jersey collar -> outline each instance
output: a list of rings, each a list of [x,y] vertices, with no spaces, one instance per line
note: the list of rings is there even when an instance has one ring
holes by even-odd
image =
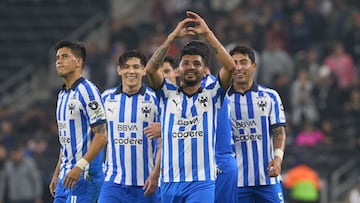
[[[258,90],[258,84],[254,82],[253,82],[251,87],[249,87],[251,88],[247,90],[243,93],[239,93],[243,95],[247,92],[250,91],[252,91],[257,92]],[[233,85],[232,85],[229,90],[228,93],[228,95],[233,95],[231,94],[237,93],[235,90]]]
[[[72,85],[69,90],[72,89],[70,90],[75,90],[80,83],[86,79],[82,77],[81,77],[77,79]],[[66,90],[66,84],[63,84],[62,86],[62,90]]]
[[[128,93],[123,92],[122,88],[123,86],[121,85],[119,86],[118,86],[115,92],[115,94],[118,94],[123,93],[127,95],[127,94]],[[137,93],[138,94],[144,95],[146,90],[146,87],[142,85]],[[132,96],[130,95],[128,95],[128,96]]]

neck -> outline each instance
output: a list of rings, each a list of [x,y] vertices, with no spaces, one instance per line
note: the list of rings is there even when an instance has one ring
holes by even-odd
[[[72,75],[66,76],[62,79],[64,79],[64,84],[65,82],[66,88],[67,90],[71,88],[71,87],[75,82],[77,80],[83,75],[80,74],[74,74]]]
[[[188,86],[182,85],[181,87],[182,91],[189,95],[195,94],[199,89],[201,86],[201,84],[199,83],[193,86]]]
[[[239,83],[234,82],[234,90],[237,92],[243,93],[250,89],[253,83],[252,79],[251,81],[250,81],[246,83],[241,83],[237,82]]]
[[[123,87],[122,91],[127,94],[130,95],[138,93],[139,89],[140,91],[141,85],[136,85],[138,86],[129,87],[131,86],[123,86],[122,89]]]

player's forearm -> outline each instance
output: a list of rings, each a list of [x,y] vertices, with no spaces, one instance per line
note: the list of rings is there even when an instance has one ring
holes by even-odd
[[[161,153],[162,143],[161,138],[158,138],[158,149],[156,155],[155,164],[153,172],[154,176],[156,176],[158,178],[160,175],[160,167],[161,157]]]
[[[282,126],[280,126],[273,129],[272,132],[274,136],[274,144],[275,156],[278,156],[281,160],[283,159],[283,155],[285,150],[285,145],[286,137],[285,128]]]
[[[223,46],[212,31],[210,31],[204,36],[206,40],[210,45],[212,47],[215,49],[215,53],[217,57],[223,68],[221,70],[220,74],[220,78],[222,81],[224,86],[228,87],[230,83],[232,78],[232,74],[235,69],[235,65],[234,61],[230,55]]]
[[[146,66],[146,71],[151,87],[155,88],[156,89],[160,88],[163,81],[163,76],[162,72],[158,71],[159,68],[163,62],[165,58],[171,44],[174,40],[175,38],[171,33],[167,38],[153,54],[151,58],[149,60]]]
[[[88,150],[85,154],[83,158],[89,163],[95,158],[104,147],[106,144],[108,140],[107,139],[107,135],[106,124],[101,124],[92,129],[95,135],[94,138],[91,143]]]
[[[60,172],[60,167],[62,160],[62,154],[60,150],[58,161],[55,168],[54,173],[54,175],[52,176],[58,177],[58,176]]]

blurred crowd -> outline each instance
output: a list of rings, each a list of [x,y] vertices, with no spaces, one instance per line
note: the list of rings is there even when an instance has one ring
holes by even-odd
[[[355,0],[276,0],[272,1],[262,0],[211,0],[207,1],[197,0],[182,1],[178,0],[154,0],[150,7],[150,16],[147,20],[134,23],[131,19],[135,15],[140,15],[137,10],[126,16],[109,18],[108,37],[101,46],[95,41],[86,41],[88,56],[87,67],[88,77],[102,90],[119,84],[116,68],[118,56],[126,50],[137,49],[149,57],[164,39],[176,21],[185,17],[185,10],[194,10],[202,15],[223,44],[229,49],[238,44],[250,45],[256,52],[257,69],[255,81],[277,90],[282,98],[287,115],[287,128],[288,146],[308,147],[342,145],[349,149],[358,150],[360,146],[360,88],[359,78],[360,74],[360,2]],[[59,148],[55,118],[56,93],[49,100],[32,105],[25,111],[11,113],[5,108],[0,109],[0,168],[4,169],[15,159],[13,155],[20,144],[24,157],[32,159],[38,171],[42,186],[36,195],[42,195],[44,200],[48,195],[47,186],[56,162]],[[1,197],[12,198],[11,188],[5,186],[0,192]],[[171,49],[169,53],[174,55],[185,42],[180,40]],[[216,75],[219,65],[212,61],[210,65],[212,72]],[[11,174],[6,177],[6,170],[2,170],[3,177],[13,178]],[[11,181],[1,178],[1,182],[9,185]]]

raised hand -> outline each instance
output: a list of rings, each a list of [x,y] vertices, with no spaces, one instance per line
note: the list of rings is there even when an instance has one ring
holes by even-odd
[[[197,13],[191,11],[187,11],[186,13],[188,17],[189,18],[193,19],[193,21],[195,24],[195,26],[191,27],[187,27],[187,32],[192,32],[198,35],[206,35],[211,32],[211,31],[208,26],[204,19],[197,14]]]

